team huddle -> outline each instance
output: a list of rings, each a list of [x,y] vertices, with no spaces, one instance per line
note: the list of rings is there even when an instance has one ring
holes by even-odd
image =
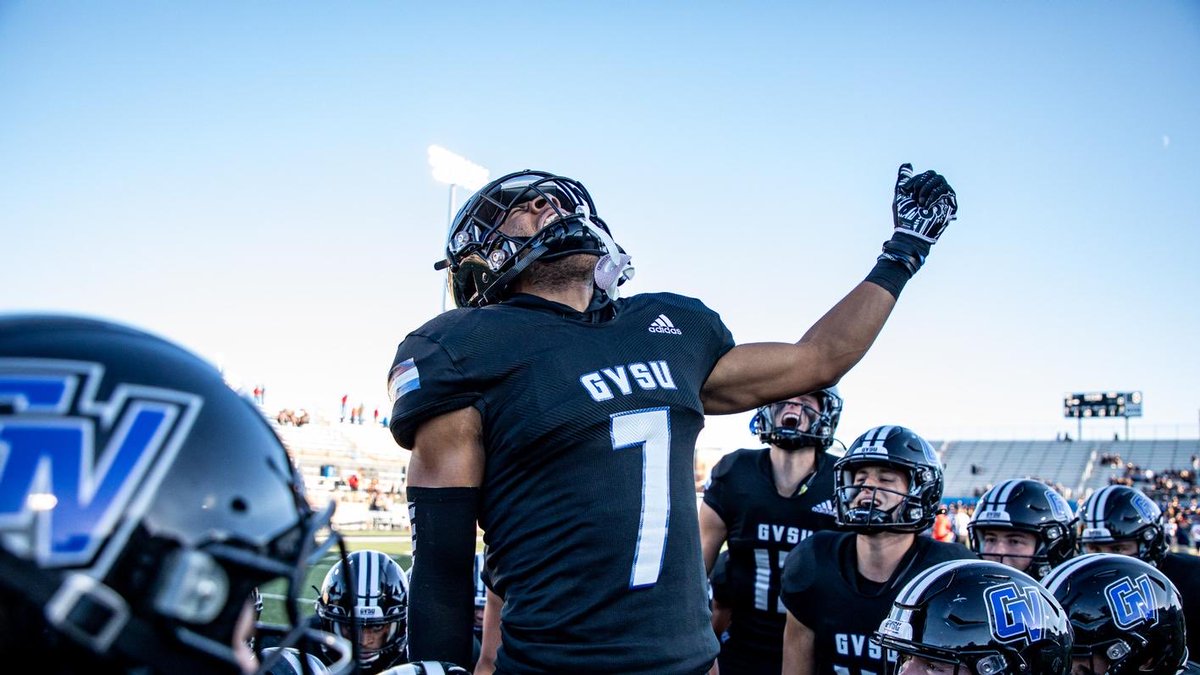
[[[904,288],[957,214],[957,195],[942,175],[902,164],[895,181],[891,231],[867,276],[793,342],[737,343],[717,312],[693,297],[663,292],[620,296],[635,270],[581,182],[542,171],[521,171],[496,179],[469,198],[453,221],[442,260],[457,305],[403,338],[387,371],[392,436],[411,455],[406,476],[414,558],[408,572],[378,550],[347,553],[326,509],[309,505],[297,468],[254,404],[230,390],[216,369],[181,347],[131,327],[76,316],[0,316],[0,651],[50,673],[428,673],[704,675],[709,673],[1063,675],[1184,672],[1198,598],[1196,560],[1166,552],[1159,507],[1132,488],[1101,489],[1077,510],[1051,488],[1032,479],[1005,481],[985,493],[970,524],[970,547],[925,537],[940,504],[945,480],[937,454],[925,439],[904,426],[879,426],[863,433],[839,456],[830,452],[843,403],[835,386],[877,339]],[[751,411],[762,448],[732,452],[715,467],[698,508],[693,473],[696,440],[707,416]],[[300,612],[306,568],[329,551],[339,551],[309,617]],[[282,584],[287,623],[263,624],[260,588]],[[475,553],[480,529],[486,554]]]
[[[761,408],[751,425],[768,448],[741,450],[726,456],[712,471],[700,515],[707,562],[712,570],[713,630],[721,636],[720,673],[1069,673],[1080,675],[1129,672],[1174,673],[1185,671],[1188,654],[1200,654],[1196,633],[1187,636],[1185,626],[1200,624],[1200,559],[1168,551],[1162,510],[1138,489],[1115,484],[1096,491],[1076,511],[1053,487],[1029,478],[1003,481],[984,492],[968,525],[969,546],[936,541],[929,535],[943,492],[942,465],[930,444],[910,429],[894,426],[873,428],[851,443],[839,458],[826,453],[844,401],[833,388]],[[798,543],[775,535],[799,532]]]

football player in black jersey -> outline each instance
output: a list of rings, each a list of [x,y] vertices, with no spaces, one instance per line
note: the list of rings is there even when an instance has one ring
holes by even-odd
[[[1011,479],[1000,482],[982,495],[968,524],[968,532],[971,548],[979,557],[1008,565],[1039,580],[1046,576],[1051,570],[1075,555],[1077,519],[1066,499],[1051,486],[1033,479]]]
[[[1080,510],[1080,547],[1084,553],[1112,553],[1136,557],[1158,568],[1177,588],[1182,598],[1187,635],[1190,666],[1200,672],[1200,558],[1190,555],[1170,552],[1165,533],[1163,513],[1159,505],[1137,488],[1120,485],[1110,485],[1094,492],[1084,503]]]
[[[342,675],[353,671],[351,642],[332,633],[306,627],[298,612],[288,612],[285,624],[258,625],[260,587],[270,583],[286,608],[299,607],[301,586],[313,560],[341,541],[329,523],[335,504],[315,512],[306,498],[303,480],[285,446],[253,403],[233,391],[215,366],[178,345],[134,327],[95,318],[55,314],[0,314],[0,659],[17,669],[47,674],[144,675],[237,675],[268,672],[281,655],[258,658],[251,646],[261,650],[266,639],[293,653],[312,654],[324,646],[334,653],[329,670]]]
[[[732,598],[728,640],[722,642],[719,663],[723,675],[767,673],[777,675],[780,671],[785,611],[780,596],[781,565],[789,550],[816,531],[836,528],[833,498],[833,461],[824,454],[833,441],[843,402],[835,387],[761,407],[751,421],[751,429],[768,448],[738,450],[723,457],[711,472],[700,510],[701,539],[706,565],[710,571],[721,547],[728,542],[729,560],[727,572]]]
[[[467,200],[452,224],[443,261],[457,306],[410,333],[399,346],[387,380],[394,404],[389,427],[399,445],[412,451],[407,478],[415,560],[411,575],[410,657],[464,663],[471,657],[472,565],[477,524],[484,532],[493,591],[505,599],[496,672],[703,673],[719,652],[706,598],[693,473],[695,442],[707,414],[734,414],[833,385],[866,353],[893,309],[899,293],[957,211],[956,197],[944,178],[931,170],[915,176],[907,163],[900,168],[893,203],[893,232],[871,273],[809,329],[797,343],[736,344],[718,315],[698,300],[666,292],[617,298],[618,287],[633,275],[629,255],[615,243],[585,187],[575,180],[539,171],[524,171],[497,178]]]
[[[1089,553],[1077,557],[1054,569],[1042,582],[1065,608],[1074,630],[1073,675],[1122,675],[1140,673],[1151,675],[1174,675],[1193,671],[1185,670],[1188,649],[1186,645],[1183,602],[1176,587],[1160,570],[1136,557],[1109,553]]]
[[[919,572],[943,561],[976,557],[964,546],[916,535],[932,524],[945,486],[941,463],[931,445],[912,430],[899,426],[882,426],[871,429],[854,441],[834,465],[837,524],[850,532],[819,532],[799,543],[786,557],[783,575],[783,602],[787,610],[782,671],[785,675],[866,675],[893,672],[897,655],[869,639],[888,613],[901,588]]]
[[[729,639],[728,631],[731,619],[733,600],[733,594],[729,581],[728,572],[729,550],[724,548],[718,556],[709,575],[710,587],[710,605],[712,613],[712,624],[714,631],[722,645]]]
[[[883,648],[899,653],[899,667],[895,675],[1069,675],[1073,637],[1066,611],[1055,597],[1030,576],[1002,563],[980,560],[951,560],[928,568],[905,584],[873,637]]]

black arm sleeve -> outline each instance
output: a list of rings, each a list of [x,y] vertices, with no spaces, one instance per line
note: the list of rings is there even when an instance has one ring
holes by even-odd
[[[457,664],[471,663],[473,646],[474,604],[474,563],[476,524],[480,493],[479,488],[430,488],[410,487],[407,491],[412,529],[413,558],[410,579],[408,618],[408,653],[410,661],[449,661]]]

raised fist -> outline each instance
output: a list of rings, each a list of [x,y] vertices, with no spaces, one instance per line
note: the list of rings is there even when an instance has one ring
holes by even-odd
[[[956,194],[944,177],[933,171],[926,171],[914,177],[911,163],[904,163],[899,168],[893,204],[894,227],[896,232],[915,237],[931,244],[936,242],[951,220],[956,219],[957,207]]]

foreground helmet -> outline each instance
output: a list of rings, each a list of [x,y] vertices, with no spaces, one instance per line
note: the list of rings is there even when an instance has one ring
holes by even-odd
[[[361,550],[350,553],[345,561],[338,561],[327,572],[315,604],[316,613],[330,632],[351,640],[356,639],[356,632],[364,627],[383,628],[386,632],[380,649],[359,648],[358,663],[365,668],[377,663],[384,664],[403,652],[407,644],[407,623],[408,581],[404,570],[388,554],[371,550]]]
[[[919,532],[932,524],[943,492],[944,478],[941,463],[931,445],[920,436],[908,428],[893,425],[873,428],[855,440],[844,455],[834,463],[835,497],[838,525],[847,529],[869,532],[878,531]],[[907,476],[908,490],[903,493],[880,487],[859,487],[854,484],[855,471],[866,466],[887,466]],[[873,507],[851,507],[859,491],[865,489],[900,495],[902,499],[898,506],[885,510]]]
[[[469,671],[452,663],[435,661],[421,661],[398,666],[388,669],[387,675],[469,675]]]
[[[307,505],[302,482],[285,449],[258,409],[227,386],[218,370],[182,348],[139,330],[101,320],[55,315],[0,315],[0,570],[0,652],[51,654],[67,671],[126,670],[174,673],[240,673],[248,637],[237,629],[255,588],[271,580],[293,608],[310,556],[317,554],[316,532],[328,527],[333,505],[318,515]],[[294,610],[280,646],[308,648],[306,636],[341,648],[340,666],[349,666],[349,644],[328,634],[306,631]]]
[[[1123,675],[1129,673],[1149,673],[1161,675],[1173,675],[1182,668],[1187,656],[1182,598],[1171,581],[1154,566],[1135,557],[1105,553],[1095,553],[1080,556],[1053,570],[1044,581],[1046,588],[1056,596],[1066,610],[1074,629],[1076,658],[1102,657],[1108,661],[1107,675]],[[1093,671],[1099,664],[1093,663]]]
[[[267,675],[326,675],[329,671],[327,666],[314,654],[303,654],[292,648],[283,648],[269,647],[263,649],[260,654],[260,659],[267,671]],[[278,652],[278,657],[273,656]]]
[[[1156,566],[1161,562],[1169,549],[1165,531],[1163,513],[1157,504],[1138,489],[1121,485],[1110,485],[1095,492],[1085,501],[1080,511],[1081,527],[1079,542],[1085,549],[1088,544],[1109,544],[1124,541],[1136,542],[1138,549],[1137,557]]]
[[[832,445],[844,402],[835,386],[813,393],[818,400],[820,409],[808,411],[811,422],[806,430],[799,430],[803,420],[799,414],[786,416],[781,419],[779,413],[781,408],[786,405],[786,401],[773,403],[759,408],[750,423],[751,432],[757,434],[760,441],[787,450],[793,450],[805,447],[815,447],[820,451],[824,451]]]
[[[1036,579],[1041,579],[1052,569],[1073,556],[1076,552],[1075,535],[1076,519],[1067,500],[1051,487],[1039,481],[1028,479],[1012,479],[997,484],[982,496],[968,525],[968,532],[972,550],[977,554],[982,555],[984,539],[982,530],[995,529],[1027,532],[1035,536],[1036,542],[1031,564],[1026,571]]]
[[[902,658],[915,656],[956,666],[953,672],[980,675],[1065,675],[1070,672],[1072,636],[1066,613],[1058,601],[1031,577],[1006,565],[982,560],[954,560],[938,564],[918,574],[901,590],[890,611],[872,638],[878,644],[898,652]]]
[[[545,262],[580,253],[599,255],[595,276],[597,288],[611,297],[616,297],[617,287],[633,275],[629,257],[612,239],[607,225],[597,215],[591,196],[580,182],[541,171],[526,170],[501,177],[480,189],[460,209],[450,226],[445,259],[435,264],[435,269],[449,269],[449,285],[458,307],[476,307],[503,301],[510,293],[509,288],[521,272],[537,261]],[[513,209],[534,200],[545,200],[554,208],[555,216],[533,236],[514,236],[501,232],[501,227]]]

